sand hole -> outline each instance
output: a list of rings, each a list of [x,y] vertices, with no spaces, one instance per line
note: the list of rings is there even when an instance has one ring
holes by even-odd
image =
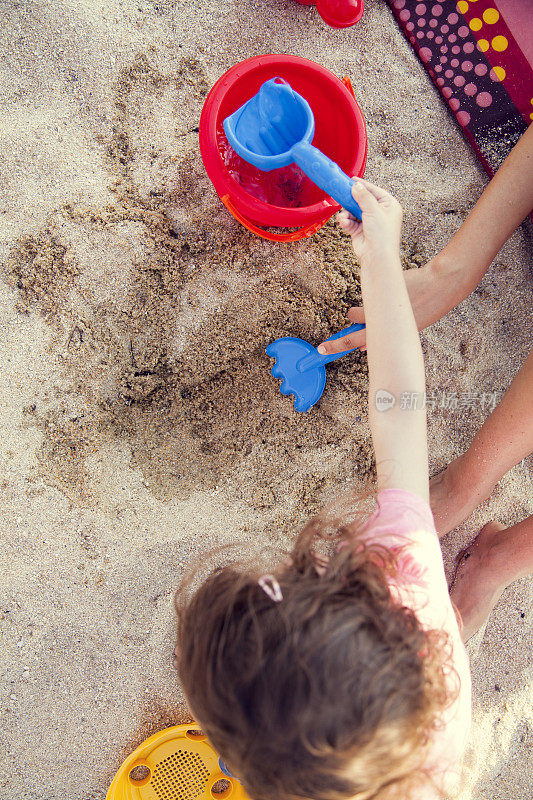
[[[212,785],[211,789],[211,793],[215,800],[223,800],[228,797],[231,792],[232,788],[231,780],[224,778],[218,780]]]
[[[128,777],[131,782],[136,784],[143,783],[143,784],[147,782],[151,776],[151,772],[150,768],[146,765],[142,764],[138,764],[132,768],[128,775]]]
[[[205,738],[205,733],[200,729],[188,729],[186,732],[186,736],[191,739],[196,740],[206,739]]]

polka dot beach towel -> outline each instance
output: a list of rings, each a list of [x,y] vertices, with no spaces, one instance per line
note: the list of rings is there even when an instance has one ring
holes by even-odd
[[[415,51],[487,172],[492,177],[533,118],[533,0],[441,0],[437,2],[420,2],[416,0],[387,0],[405,36]]]

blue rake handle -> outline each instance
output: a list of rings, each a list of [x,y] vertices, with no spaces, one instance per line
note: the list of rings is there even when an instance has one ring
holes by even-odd
[[[316,351],[300,359],[296,365],[298,372],[305,372],[312,369],[329,363],[342,357],[352,350],[326,355],[322,355]],[[329,337],[326,341],[331,341],[361,330],[367,327],[363,324],[354,324]]]
[[[321,151],[309,143],[301,141],[291,147],[291,154],[298,165],[309,178],[355,217],[360,222],[362,218],[362,210],[352,196],[351,189],[355,182],[342,171],[339,166]]]

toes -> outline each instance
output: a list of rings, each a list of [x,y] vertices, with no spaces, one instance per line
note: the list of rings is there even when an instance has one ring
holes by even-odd
[[[471,551],[472,545],[467,546],[469,547],[464,548],[459,552],[455,558],[455,562],[457,567],[463,562],[467,560],[471,555]]]
[[[505,526],[499,522],[495,520],[491,520],[486,523],[480,531],[478,535],[479,536],[483,534],[499,533],[505,530]]]
[[[461,577],[460,572],[462,567],[472,554],[472,548],[475,543],[475,539],[471,544],[461,550],[457,555],[455,559],[455,569],[453,577],[449,585],[449,592],[454,588]]]

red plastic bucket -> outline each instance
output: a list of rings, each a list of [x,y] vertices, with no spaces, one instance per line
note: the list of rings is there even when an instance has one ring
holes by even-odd
[[[204,165],[217,193],[228,210],[247,228],[261,237],[276,241],[294,241],[312,235],[341,207],[318,187],[312,185],[307,189],[305,204],[295,207],[272,205],[251,194],[234,178],[225,163],[221,138],[223,120],[256,93],[264,81],[277,76],[284,78],[309,102],[315,116],[315,133],[313,144],[338,163],[346,174],[363,176],[366,164],[367,142],[365,123],[348,78],[341,80],[321,65],[306,59],[289,55],[267,55],[248,59],[234,66],[217,81],[209,93],[202,110],[199,129],[200,149]],[[300,228],[292,233],[272,233],[264,230],[259,226]],[[258,173],[258,181],[263,176],[273,173]],[[243,161],[243,168],[250,169]]]

